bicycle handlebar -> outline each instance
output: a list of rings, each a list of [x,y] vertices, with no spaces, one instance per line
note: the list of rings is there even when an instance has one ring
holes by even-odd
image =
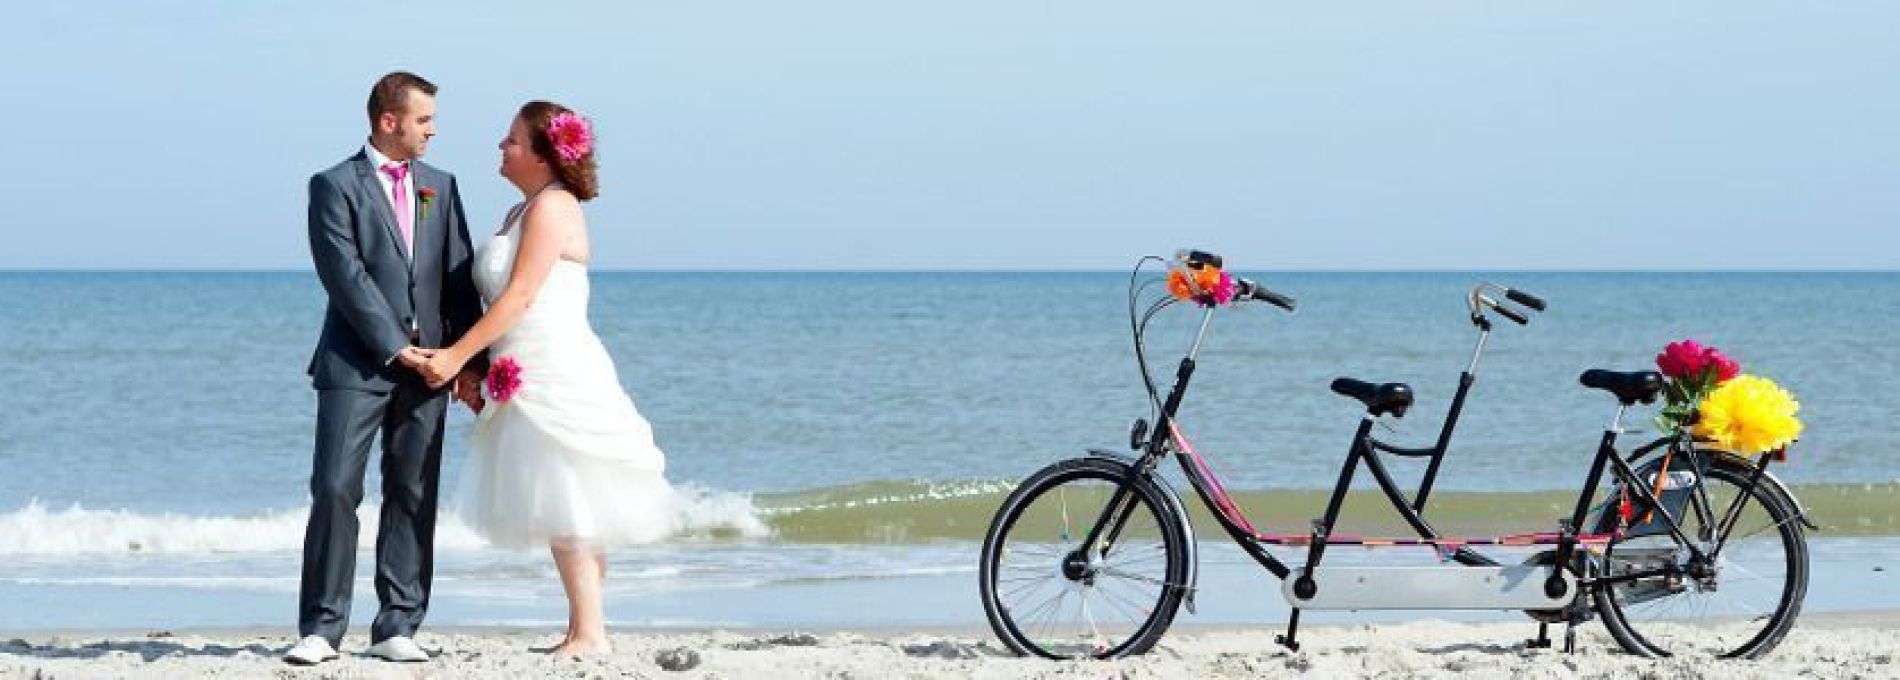
[[[1255,282],[1241,278],[1235,279],[1238,298],[1264,301],[1279,307],[1288,312],[1294,312],[1297,307],[1297,301],[1292,298],[1270,290]]]
[[[1540,298],[1518,289],[1505,289],[1505,297],[1538,312],[1546,311],[1546,302]]]
[[[1468,296],[1468,304],[1475,322],[1486,308],[1495,311],[1500,315],[1520,325],[1528,324],[1528,313],[1509,307],[1491,295],[1500,295],[1504,299],[1517,303],[1530,310],[1540,312],[1546,309],[1546,302],[1537,296],[1518,290],[1507,288],[1491,282],[1481,282],[1472,288]]]
[[[1501,315],[1511,320],[1520,325],[1524,325],[1528,323],[1527,317],[1512,309],[1499,305],[1494,305],[1491,307]]]

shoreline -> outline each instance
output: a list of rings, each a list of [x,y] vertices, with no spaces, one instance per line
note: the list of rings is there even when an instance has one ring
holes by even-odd
[[[1900,677],[1890,639],[1900,628],[1900,609],[1804,615],[1785,641],[1763,660],[1725,661],[1690,656],[1653,660],[1625,655],[1598,623],[1579,627],[1577,653],[1525,648],[1531,621],[1468,624],[1427,618],[1398,624],[1302,626],[1302,651],[1290,652],[1272,642],[1279,626],[1185,625],[1175,627],[1146,655],[1117,660],[1060,662],[1014,657],[982,627],[865,627],[818,629],[623,629],[612,632],[613,653],[579,660],[554,658],[532,650],[552,644],[560,633],[554,628],[426,627],[417,639],[435,658],[424,664],[393,664],[361,656],[368,638],[360,631],[345,637],[343,658],[310,669],[285,665],[278,657],[294,641],[284,629],[245,628],[131,632],[44,632],[0,636],[0,677],[196,676],[214,673],[228,677],[508,677],[560,675],[650,677],[849,677],[1006,678],[1387,676],[1432,678],[1593,677],[1608,675],[1696,678],[1817,676],[1826,677]]]
[[[982,629],[985,618],[977,592],[976,546],[954,544],[921,547],[793,546],[770,545],[657,549],[618,555],[604,598],[609,624],[625,631],[781,630],[854,631],[888,630],[956,632]],[[90,635],[106,632],[287,630],[293,621],[298,584],[295,554],[185,560],[158,556],[87,564],[13,562],[0,572],[0,636],[53,631]],[[541,558],[454,552],[441,554],[427,626],[448,630],[537,629],[562,625],[567,615],[558,580]],[[1900,610],[1900,539],[1845,538],[1810,541],[1810,580],[1802,611],[1807,618]],[[1278,582],[1232,545],[1203,545],[1196,609],[1181,611],[1176,626],[1272,626],[1284,622],[1289,612]],[[1315,625],[1401,624],[1427,616],[1466,623],[1507,623],[1524,619],[1513,612],[1379,612],[1310,612],[1305,621]],[[1361,549],[1328,554],[1340,564],[1435,565],[1430,552],[1377,553]],[[360,557],[352,626],[365,626],[377,606],[365,555]],[[1523,550],[1495,555],[1508,564],[1530,556]]]

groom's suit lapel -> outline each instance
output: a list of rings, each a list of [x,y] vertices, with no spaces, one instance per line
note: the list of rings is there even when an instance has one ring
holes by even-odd
[[[416,269],[415,262],[421,262],[426,258],[434,258],[429,262],[440,262],[441,250],[445,241],[442,229],[436,226],[442,222],[441,217],[443,206],[439,204],[445,195],[440,176],[434,169],[415,160],[411,165],[413,171],[415,194],[414,208],[416,212],[414,216],[415,234],[414,251],[420,255],[412,259],[412,274]],[[426,190],[433,192],[435,198],[425,202],[422,198]]]
[[[413,262],[408,253],[402,252],[402,238],[389,197],[385,195],[381,184],[375,175],[376,170],[365,152],[359,152],[357,156],[358,163],[359,189],[365,201],[373,206],[372,211],[383,225],[396,256],[411,266],[410,270],[413,275]]]

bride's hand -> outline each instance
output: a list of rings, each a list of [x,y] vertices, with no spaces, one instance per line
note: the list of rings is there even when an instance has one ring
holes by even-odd
[[[486,404],[481,391],[481,377],[475,370],[465,369],[454,379],[453,392],[454,398],[464,404],[476,414],[480,414]]]
[[[467,359],[451,349],[438,350],[426,363],[417,369],[431,389],[440,389],[461,373]]]

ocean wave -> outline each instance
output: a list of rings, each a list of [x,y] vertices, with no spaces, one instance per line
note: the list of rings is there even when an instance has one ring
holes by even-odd
[[[672,543],[755,541],[802,544],[894,545],[981,541],[998,506],[1015,485],[1004,479],[877,481],[799,491],[750,494],[682,487],[681,525],[687,528],[672,538]],[[0,516],[0,556],[20,555],[287,553],[299,552],[308,510],[295,508],[232,516],[204,516],[86,508],[78,504],[55,510],[36,501]],[[1573,507],[1574,490],[1491,492],[1443,490],[1434,493],[1426,517],[1449,536],[1480,536],[1549,529]],[[1795,492],[1827,537],[1900,535],[1900,481],[1863,484],[1813,484],[1796,486]],[[1234,491],[1236,503],[1262,530],[1298,530],[1325,507],[1326,490],[1271,489]],[[1377,491],[1359,490],[1348,496],[1341,526],[1355,534],[1410,535]],[[480,550],[486,543],[449,513],[438,522],[436,541],[441,550]],[[359,511],[359,548],[373,551],[378,510],[367,502]],[[1204,533],[1217,527],[1191,489],[1183,489],[1193,520]]]
[[[1007,480],[973,479],[950,481],[880,481],[794,492],[758,494],[755,498],[776,540],[787,542],[901,544],[940,541],[981,541],[998,507],[1016,484]],[[1425,515],[1440,531],[1453,536],[1493,536],[1530,531],[1555,531],[1558,518],[1567,516],[1575,505],[1575,490],[1495,491],[1439,490],[1433,493]],[[1808,484],[1792,489],[1827,536],[1900,536],[1900,481],[1862,484]],[[1303,531],[1326,507],[1329,489],[1255,489],[1232,491],[1233,498],[1258,528],[1267,531]],[[1379,491],[1363,489],[1349,493],[1340,527],[1357,534],[1411,536],[1410,531]],[[1190,486],[1177,486],[1196,526],[1204,532],[1218,532],[1218,526]]]
[[[92,509],[76,503],[62,509],[50,508],[35,500],[16,510],[0,515],[0,555],[173,554],[271,553],[300,551],[308,516],[308,506],[236,516],[203,516],[172,513],[146,513],[125,509]],[[732,537],[761,538],[771,533],[749,496],[688,486],[679,488],[682,501],[676,508],[682,528],[675,539],[698,539]],[[450,513],[444,512],[438,519],[435,538],[437,550],[480,549],[487,543]],[[380,506],[366,501],[358,510],[358,549],[374,550]]]

